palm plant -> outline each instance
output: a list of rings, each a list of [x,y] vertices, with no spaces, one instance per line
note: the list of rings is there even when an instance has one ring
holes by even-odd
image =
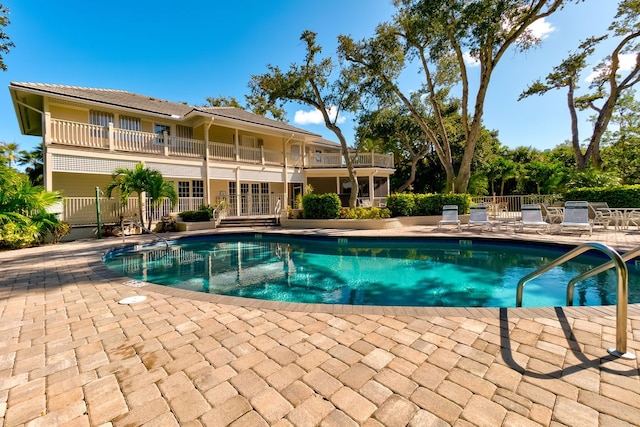
[[[132,193],[136,193],[138,198],[138,205],[140,221],[144,221],[142,206],[142,201],[143,193],[147,193],[154,206],[159,205],[166,197],[171,200],[174,206],[177,202],[178,198],[172,183],[164,181],[160,172],[146,168],[139,162],[133,170],[124,168],[119,168],[114,171],[112,175],[112,181],[106,188],[106,194],[110,199],[114,190],[118,190],[120,201],[124,204]],[[150,214],[149,223],[149,227],[151,226],[152,216]]]
[[[10,167],[17,159],[18,145],[15,143],[0,143],[0,152],[6,161],[8,161]]]
[[[15,247],[34,244],[42,240],[47,233],[51,231],[61,223],[54,214],[47,212],[47,208],[63,200],[58,192],[45,191],[42,187],[32,185],[26,176],[5,165],[0,165],[0,210],[0,245]]]
[[[148,185],[146,189],[147,195],[151,201],[152,207],[159,207],[165,199],[169,199],[173,207],[178,203],[178,196],[172,183],[164,180],[162,175],[157,171],[150,171],[152,172],[149,177]],[[153,218],[153,214],[154,210],[152,210],[149,219],[149,224],[148,228],[150,229]]]

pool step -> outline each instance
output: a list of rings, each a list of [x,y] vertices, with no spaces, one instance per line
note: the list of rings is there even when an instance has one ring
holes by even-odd
[[[280,226],[275,217],[227,217],[222,219],[217,228],[247,227],[267,227]]]

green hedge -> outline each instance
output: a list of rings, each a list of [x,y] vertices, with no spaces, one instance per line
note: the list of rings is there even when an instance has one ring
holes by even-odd
[[[632,185],[627,186],[600,188],[583,188],[571,189],[564,192],[563,197],[565,201],[569,200],[571,201],[606,202],[611,208],[634,207],[640,207],[640,185]]]
[[[457,194],[453,193],[443,194],[425,194],[403,193],[394,193],[387,198],[387,207],[391,212],[391,217],[406,216],[426,216],[441,215],[443,206],[450,204],[458,205],[460,214],[468,213],[471,202],[471,196],[467,194]]]
[[[335,193],[318,194],[310,193],[303,196],[302,200],[303,212],[303,217],[307,219],[335,219],[339,218],[341,209],[341,202],[339,196]]]
[[[358,207],[353,209],[351,208],[341,208],[340,219],[376,219],[391,218],[391,213],[388,208],[368,207]]]
[[[183,221],[188,222],[201,222],[210,221],[212,217],[212,212],[207,209],[199,209],[201,210],[184,211],[179,214]]]

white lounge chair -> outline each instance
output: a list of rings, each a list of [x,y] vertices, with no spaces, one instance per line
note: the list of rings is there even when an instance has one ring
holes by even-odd
[[[444,205],[443,207],[442,220],[438,221],[437,228],[440,229],[444,225],[455,225],[459,232],[461,230],[461,223],[458,217],[458,205]]]
[[[589,219],[589,209],[588,202],[584,201],[566,201],[564,208],[564,213],[563,220],[559,225],[561,231],[568,229],[584,230],[589,231],[590,236],[592,233],[593,224]]]
[[[487,226],[491,231],[493,228],[493,223],[487,219],[487,208],[485,204],[478,204],[470,206],[470,215],[468,223],[468,228],[474,225]]]
[[[543,220],[542,211],[540,205],[536,204],[523,204],[521,208],[521,220],[519,225],[520,231],[524,231],[525,227],[537,228],[539,233],[539,229],[542,229],[548,233],[549,233],[550,229],[550,224]]]

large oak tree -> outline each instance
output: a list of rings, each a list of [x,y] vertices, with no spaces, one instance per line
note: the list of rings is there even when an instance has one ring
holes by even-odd
[[[532,23],[551,14],[564,5],[564,0],[394,0],[397,11],[391,22],[378,25],[375,37],[357,42],[348,36],[340,36],[339,53],[347,60],[354,64],[376,84],[380,94],[392,93],[405,105],[422,129],[429,143],[433,145],[447,175],[447,191],[466,192],[471,175],[471,167],[481,129],[485,101],[492,74],[503,55],[511,48],[524,51],[540,41],[529,28]],[[449,133],[442,112],[444,106],[443,97],[453,90],[458,90],[465,138],[462,161],[456,171]],[[416,72],[419,67],[423,75],[422,98],[436,121],[436,126],[429,126],[421,108],[413,103],[410,93],[417,88],[402,88],[402,77]],[[470,70],[467,64],[470,57],[478,63],[478,69]]]

